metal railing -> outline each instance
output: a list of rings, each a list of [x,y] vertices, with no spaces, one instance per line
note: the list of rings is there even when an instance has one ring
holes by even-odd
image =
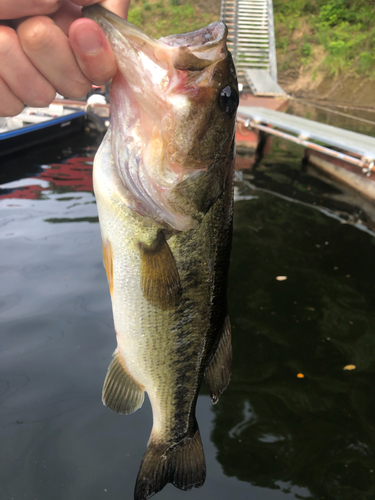
[[[244,84],[244,70],[249,69],[263,69],[268,71],[274,81],[277,82],[277,72],[274,27],[273,12],[273,5],[272,0],[222,0],[221,5],[221,20],[227,24],[229,33],[228,40],[228,46],[232,53],[237,69],[240,81]]]
[[[375,172],[375,148],[371,154],[370,150],[363,151],[362,153],[350,151],[351,147],[350,142],[347,142],[347,152],[343,152],[330,148],[329,140],[325,140],[329,145],[323,146],[317,142],[313,142],[313,139],[306,136],[304,132],[294,135],[276,128],[278,125],[272,122],[267,124],[267,119],[262,123],[259,118],[240,110],[237,114],[237,121],[243,124],[246,129],[257,129],[267,134],[273,135],[290,141],[313,150],[318,151],[332,157],[340,159],[355,165],[361,169],[363,173],[369,176],[371,172]],[[375,140],[372,138],[368,138],[369,141],[373,140],[375,145]],[[339,137],[341,129],[337,129]],[[260,113],[262,108],[258,108]],[[287,119],[289,115],[285,115]]]

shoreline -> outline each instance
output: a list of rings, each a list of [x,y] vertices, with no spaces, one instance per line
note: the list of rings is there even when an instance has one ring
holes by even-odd
[[[315,87],[313,82],[308,79],[306,75],[294,78],[284,73],[280,72],[278,80],[279,85],[293,98],[309,101],[322,105],[328,105],[344,109],[356,109],[360,111],[375,112],[375,81],[368,79],[362,79],[359,77],[355,77],[350,74],[344,75],[334,80],[328,79],[323,80],[320,84]]]

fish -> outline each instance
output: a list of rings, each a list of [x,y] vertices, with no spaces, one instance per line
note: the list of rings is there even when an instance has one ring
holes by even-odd
[[[231,55],[227,48],[227,27],[219,21],[197,31],[153,39],[138,28],[97,4],[83,9],[83,15],[97,22],[109,40],[119,68],[110,88],[111,124],[94,159],[93,180],[103,246],[103,258],[109,285],[117,343],[104,383],[102,398],[108,408],[118,413],[129,414],[141,408],[146,391],[152,407],[153,425],[147,447],[140,466],[134,493],[135,500],[146,500],[170,483],[183,491],[202,486],[206,476],[205,458],[195,411],[203,377],[215,404],[230,381],[232,357],[231,330],[226,295],[233,223],[233,180],[236,116],[239,98],[236,72]]]

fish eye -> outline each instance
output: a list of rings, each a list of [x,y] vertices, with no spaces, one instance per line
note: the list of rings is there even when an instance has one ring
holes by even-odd
[[[237,110],[239,102],[239,98],[238,94],[235,89],[234,90],[231,86],[227,86],[221,90],[219,98],[219,104],[222,111],[224,111],[227,115],[232,116]]]

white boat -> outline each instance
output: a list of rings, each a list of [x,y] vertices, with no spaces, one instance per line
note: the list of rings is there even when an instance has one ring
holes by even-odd
[[[18,115],[14,117],[0,117],[0,156],[18,151],[46,142],[56,139],[61,136],[78,130],[83,128],[86,110],[52,103],[49,107],[41,108],[25,107],[23,111]]]

